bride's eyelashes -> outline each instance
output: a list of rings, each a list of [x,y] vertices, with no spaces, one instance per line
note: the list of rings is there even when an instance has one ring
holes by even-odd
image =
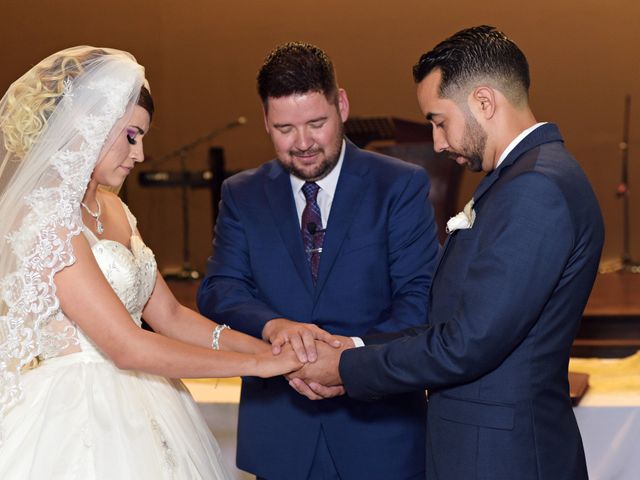
[[[137,130],[133,129],[127,129],[126,131],[126,135],[128,143],[132,145],[136,145],[137,144],[136,137],[137,136],[139,132]]]

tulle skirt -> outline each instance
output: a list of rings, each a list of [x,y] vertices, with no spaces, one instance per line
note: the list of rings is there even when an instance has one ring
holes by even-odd
[[[3,425],[3,443],[0,447],[0,480],[55,479],[101,480],[230,479],[222,460],[219,448],[195,403],[181,382],[147,374],[120,370],[96,352],[81,352],[43,361],[41,365],[23,375],[24,400],[9,411]]]

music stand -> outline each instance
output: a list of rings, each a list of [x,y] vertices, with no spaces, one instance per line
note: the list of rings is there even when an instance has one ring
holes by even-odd
[[[206,172],[200,179],[198,175],[191,175],[187,168],[186,161],[189,152],[199,145],[209,141],[220,134],[230,129],[246,124],[246,117],[239,117],[238,119],[222,127],[217,128],[189,143],[184,145],[165,155],[151,165],[156,166],[178,156],[180,169],[178,179],[171,173],[155,173],[160,178],[166,178],[165,185],[179,185],[181,193],[183,252],[182,266],[180,270],[163,272],[163,277],[168,280],[198,280],[203,275],[192,266],[190,256],[189,211],[189,187],[197,183],[207,176],[211,179],[211,172]],[[219,188],[212,187],[213,196],[219,195]],[[143,178],[144,172],[139,176],[141,184],[145,185]],[[222,153],[217,153],[219,159],[223,162]],[[148,179],[152,176],[147,174],[144,178]],[[156,185],[163,182],[156,179]]]
[[[189,178],[186,163],[187,153],[187,149],[182,149],[179,154],[179,158],[180,172],[183,180],[180,186],[181,194],[183,232],[183,261],[181,270],[166,274],[165,278],[169,280],[197,280],[201,277],[201,273],[192,266],[190,258],[190,245],[189,222],[189,187],[188,182]]]

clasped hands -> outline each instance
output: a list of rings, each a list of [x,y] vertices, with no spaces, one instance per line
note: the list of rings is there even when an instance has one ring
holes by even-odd
[[[354,346],[352,339],[348,337],[333,335],[313,324],[300,323],[284,318],[275,318],[266,323],[262,333],[263,339],[271,344],[273,354],[278,355],[286,348],[292,348],[303,367],[285,376],[289,381],[289,385],[300,394],[312,400],[318,400],[343,395],[345,391],[338,369],[341,352]]]

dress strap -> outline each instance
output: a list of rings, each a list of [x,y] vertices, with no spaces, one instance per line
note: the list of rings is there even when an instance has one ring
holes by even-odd
[[[127,217],[132,234],[133,236],[136,232],[137,228],[137,220],[136,218],[131,212],[127,205],[120,199],[121,204],[124,210]]]
[[[91,247],[99,241],[99,240],[95,234],[85,225],[83,225],[82,230],[82,232]]]

